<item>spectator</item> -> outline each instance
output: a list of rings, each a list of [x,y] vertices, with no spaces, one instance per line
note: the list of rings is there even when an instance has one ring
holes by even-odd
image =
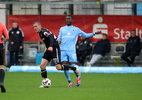
[[[23,39],[24,35],[22,31],[18,26],[18,23],[17,22],[13,22],[13,28],[9,30],[9,45],[10,49],[9,47],[10,55],[10,65],[8,66],[10,69],[11,64],[12,66],[13,58],[13,54],[15,54],[15,65],[19,64],[18,63],[18,56],[19,50],[23,48]]]
[[[94,47],[93,51],[93,55],[90,61],[91,62],[87,62],[87,66],[92,66],[93,65],[98,61],[104,56],[106,55],[106,53],[110,52],[110,48],[111,49],[109,40],[107,38],[107,34],[103,34],[102,37],[102,39],[98,41]]]
[[[135,58],[138,54],[139,56],[140,50],[140,39],[137,35],[136,37],[136,31],[135,30],[131,30],[131,35],[128,39],[126,45],[126,52],[123,54],[122,54],[121,58],[127,62],[128,66],[132,66]],[[128,58],[126,57],[130,57],[130,61]]]
[[[81,42],[77,44],[77,52],[76,50],[77,54],[77,60],[82,64],[80,65],[84,66],[84,61],[87,55],[89,55],[92,50],[92,42],[88,39],[90,38],[81,37],[82,42],[81,40]]]

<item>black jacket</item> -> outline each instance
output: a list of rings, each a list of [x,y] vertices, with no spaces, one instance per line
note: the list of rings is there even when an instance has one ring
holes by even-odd
[[[90,53],[92,50],[92,41],[91,43],[90,39],[87,38],[83,40],[79,43],[78,42],[76,46],[77,50],[76,48],[77,52],[83,52]]]
[[[103,41],[102,39],[98,41],[94,47],[93,52],[93,54],[102,54],[100,55],[105,56],[105,55],[108,51],[109,53],[111,48],[110,43],[108,39],[104,40]]]
[[[139,53],[141,49],[140,48],[140,38],[137,36],[133,37],[129,37],[126,44],[126,52],[135,52]],[[132,47],[132,41],[134,38],[134,43]]]
[[[24,35],[21,29],[20,30],[18,26],[16,29],[13,28],[9,30],[9,49],[10,51],[14,51],[15,52],[20,50],[20,46],[23,46],[23,39]],[[11,46],[11,42],[14,42],[13,46],[12,44]]]

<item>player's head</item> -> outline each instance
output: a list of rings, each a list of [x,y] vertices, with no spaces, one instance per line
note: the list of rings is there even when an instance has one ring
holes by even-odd
[[[33,27],[36,33],[39,33],[41,30],[41,23],[39,21],[35,21],[34,23],[33,21]]]
[[[134,37],[136,36],[136,31],[135,30],[131,30],[131,36]]]
[[[72,25],[73,20],[73,16],[71,15],[67,15],[66,18],[66,23],[68,26]]]
[[[107,34],[103,33],[105,34],[102,34],[102,38],[103,40],[107,39]]]
[[[18,24],[15,20],[12,25],[15,30],[18,26]]]

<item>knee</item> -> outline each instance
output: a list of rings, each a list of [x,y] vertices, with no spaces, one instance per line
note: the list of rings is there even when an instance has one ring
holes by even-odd
[[[46,68],[46,65],[42,64],[40,64],[40,69],[43,70]]]

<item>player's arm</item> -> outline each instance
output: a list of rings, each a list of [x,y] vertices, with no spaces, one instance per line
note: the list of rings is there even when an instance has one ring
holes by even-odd
[[[83,31],[79,29],[78,28],[78,32],[80,36],[87,38],[94,36],[94,33],[89,33],[87,34]]]
[[[57,39],[59,44],[63,42],[61,40],[62,36],[62,33],[60,28],[59,34]]]
[[[94,33],[89,33],[87,34],[83,31],[79,29],[78,32],[79,30],[80,36],[87,38],[94,36],[98,34],[102,34],[102,32],[100,31],[98,31]]]

